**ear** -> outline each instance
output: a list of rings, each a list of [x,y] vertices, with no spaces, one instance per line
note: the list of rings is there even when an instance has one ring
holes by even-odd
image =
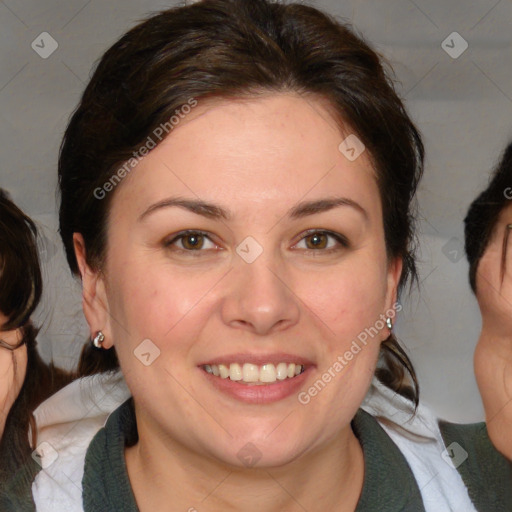
[[[81,233],[73,233],[73,242],[75,254],[82,281],[82,302],[84,314],[90,329],[92,339],[98,331],[102,331],[105,336],[105,340],[102,346],[106,349],[111,348],[113,345],[111,330],[110,316],[104,275],[101,271],[91,269],[87,263],[85,242]]]

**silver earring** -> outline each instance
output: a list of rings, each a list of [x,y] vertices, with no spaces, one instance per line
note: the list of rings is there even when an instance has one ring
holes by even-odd
[[[387,317],[386,320],[386,324],[389,330],[392,330],[393,326],[393,325],[392,321],[390,317]]]
[[[105,338],[104,334],[100,331],[98,331],[92,342],[95,347],[99,349],[103,348],[102,345],[103,341],[104,343]]]

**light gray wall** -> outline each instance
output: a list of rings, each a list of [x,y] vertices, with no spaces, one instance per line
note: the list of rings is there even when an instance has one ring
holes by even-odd
[[[512,3],[507,0],[358,0],[343,1],[325,0],[310,3],[349,20],[392,63],[399,81],[398,88],[424,136],[427,150],[427,169],[419,194],[422,221],[420,227],[421,255],[421,293],[402,298],[407,310],[402,313],[396,329],[409,350],[419,374],[424,398],[440,415],[460,422],[482,419],[482,408],[473,375],[472,355],[480,326],[478,309],[467,284],[467,264],[462,256],[463,218],[471,199],[485,186],[489,172],[507,141],[512,138]],[[39,222],[44,235],[42,246],[46,287],[44,300],[37,317],[43,325],[39,345],[45,358],[67,367],[73,366],[87,332],[81,311],[79,287],[69,275],[56,230],[56,165],[58,149],[67,121],[78,100],[97,58],[125,31],[145,15],[173,4],[151,0],[72,0],[3,0],[0,4],[0,185],[9,190],[17,203]],[[442,47],[443,40],[456,31],[469,43],[466,51],[454,59]],[[59,45],[55,52],[44,60],[31,46],[34,40],[40,53],[52,48],[46,35],[43,49],[39,35],[47,31]],[[456,38],[447,38],[452,53],[462,48]]]

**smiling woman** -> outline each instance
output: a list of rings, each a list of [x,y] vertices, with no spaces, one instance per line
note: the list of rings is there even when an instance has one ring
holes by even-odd
[[[349,28],[310,6],[254,0],[207,0],[157,13],[128,32],[104,54],[66,131],[59,160],[60,230],[70,267],[82,279],[84,311],[91,331],[91,344],[84,350],[80,366],[83,377],[35,411],[48,449],[31,491],[38,510],[82,510],[335,511],[490,510],[510,500],[507,466],[490,445],[483,428],[442,430],[430,412],[418,403],[417,383],[412,365],[391,331],[399,293],[415,273],[413,246],[414,194],[423,169],[423,145],[376,53]],[[194,97],[198,104],[101,200],[94,194],[180,106]],[[446,444],[459,460],[462,453],[452,444],[458,439],[472,456],[461,471],[442,460]],[[86,390],[92,391],[98,415],[75,406],[86,402]],[[489,463],[493,465],[493,479],[476,478]],[[315,400],[300,401],[305,391]]]

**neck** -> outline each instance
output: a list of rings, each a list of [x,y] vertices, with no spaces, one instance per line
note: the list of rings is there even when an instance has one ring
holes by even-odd
[[[296,512],[334,510],[338,512],[354,512],[363,486],[364,470],[363,451],[349,425],[336,437],[310,453],[305,454],[283,466],[267,468],[237,468],[198,454],[171,439],[148,432],[138,418],[139,442],[125,451],[126,463],[131,484],[140,512],[160,510],[203,512],[222,510],[226,512],[243,510],[249,512],[280,512],[284,510]]]

